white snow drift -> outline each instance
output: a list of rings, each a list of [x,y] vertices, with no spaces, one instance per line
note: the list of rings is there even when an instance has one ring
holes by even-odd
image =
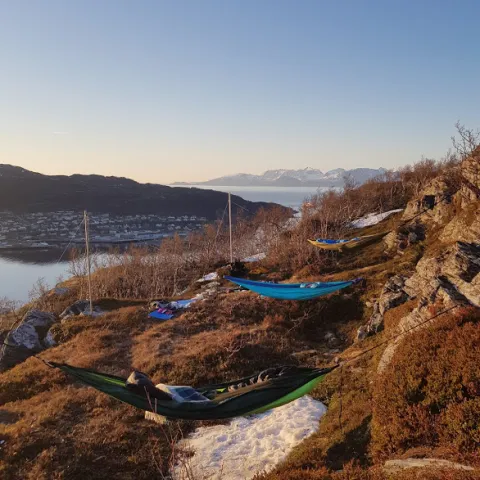
[[[218,273],[216,272],[212,272],[210,273],[205,275],[196,282],[206,282],[213,281],[218,279]]]
[[[241,261],[245,263],[251,263],[255,262],[260,261],[266,258],[266,253],[259,253],[242,259]]]
[[[193,457],[181,461],[174,469],[173,476],[174,480],[185,480],[192,477],[187,472],[193,473],[193,478],[201,480],[248,480],[258,473],[270,470],[285,458],[295,446],[318,429],[320,419],[326,411],[326,406],[308,396],[304,396],[294,402],[259,415],[235,419],[226,425],[199,428],[187,439],[180,443],[181,447],[194,452]]]
[[[401,212],[404,209],[397,209],[381,213],[372,213],[365,216],[352,222],[350,226],[357,228],[362,228],[375,225],[377,224],[389,216],[395,213]]]

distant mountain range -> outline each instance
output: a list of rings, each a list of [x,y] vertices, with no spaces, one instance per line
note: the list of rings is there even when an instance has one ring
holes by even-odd
[[[81,211],[85,209],[91,212],[124,214],[153,213],[160,215],[194,215],[214,220],[224,211],[227,200],[227,194],[219,191],[193,188],[177,188],[156,184],[141,184],[133,180],[121,177],[94,175],[43,175],[13,165],[0,164],[0,211],[10,211],[16,213],[39,212],[49,212],[63,210]],[[272,203],[247,201],[240,197],[232,195],[232,212],[235,216],[238,209],[244,209],[254,214],[259,208],[271,205]]]
[[[356,182],[360,184],[372,178],[385,172],[387,170],[382,168],[377,169],[363,168],[359,168],[348,170],[341,168],[336,169],[325,172],[313,168],[307,167],[307,168],[295,170],[282,169],[276,170],[268,170],[261,175],[247,174],[243,173],[225,176],[202,182],[176,182],[175,185],[188,185],[235,186],[260,186],[297,187],[307,186],[314,187],[343,187],[345,176],[349,176]]]

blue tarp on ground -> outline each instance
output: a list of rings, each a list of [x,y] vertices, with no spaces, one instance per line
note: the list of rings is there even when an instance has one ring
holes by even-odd
[[[181,310],[189,307],[197,299],[186,299],[184,300],[180,300],[164,303],[159,309],[149,313],[148,317],[162,320],[168,320],[174,317],[178,310]]]
[[[164,313],[157,311],[152,311],[154,312],[150,312],[148,316],[151,318],[153,318],[161,320],[168,320],[174,317],[174,313]]]

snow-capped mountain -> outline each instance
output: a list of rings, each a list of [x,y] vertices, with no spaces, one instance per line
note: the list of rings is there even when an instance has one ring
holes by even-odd
[[[340,168],[328,171],[324,173],[320,170],[309,167],[296,170],[281,169],[275,170],[268,170],[261,175],[247,174],[243,173],[239,174],[225,176],[203,182],[196,182],[197,185],[228,186],[279,186],[284,187],[307,186],[330,187],[342,187],[346,176],[350,177],[356,182],[361,184],[371,178],[381,174],[386,171],[385,169],[355,168],[357,169],[347,170]]]

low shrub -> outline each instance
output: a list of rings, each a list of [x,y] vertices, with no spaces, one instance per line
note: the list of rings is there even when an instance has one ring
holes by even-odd
[[[479,449],[480,401],[480,375],[479,362],[480,340],[480,312],[473,308],[460,310],[456,314],[440,318],[434,325],[419,331],[403,340],[386,370],[379,376],[374,387],[374,403],[372,429],[372,447],[375,457],[383,457],[419,446],[455,445],[459,453],[475,452]]]

